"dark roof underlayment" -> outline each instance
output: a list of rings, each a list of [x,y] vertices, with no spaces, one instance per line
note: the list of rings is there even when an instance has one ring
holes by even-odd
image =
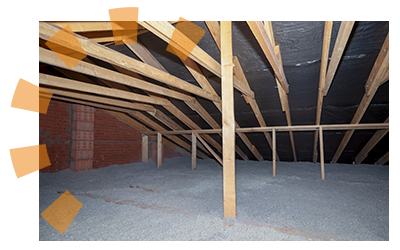
[[[321,61],[324,29],[324,22],[308,21],[310,22],[272,22],[276,46],[280,46],[284,72],[289,85],[289,102],[292,125],[314,125],[316,121],[316,109]],[[365,84],[389,30],[389,22],[370,22],[362,21],[355,23],[328,93],[323,100],[321,124],[350,124],[357,108],[365,92]],[[233,55],[238,57],[248,82],[252,90],[267,126],[287,126],[286,115],[282,110],[275,79],[271,66],[246,22],[232,22]],[[168,44],[150,32],[139,35],[138,39],[164,67],[169,73],[194,85],[199,86],[196,81],[178,57],[166,51]],[[379,87],[360,123],[383,123],[389,115],[389,84],[385,83]],[[356,130],[339,159],[338,163],[352,163],[359,152],[377,130]],[[314,131],[308,132],[293,132],[297,157],[297,161],[313,161]],[[252,110],[238,91],[235,89],[235,119],[242,128],[260,126]],[[330,163],[346,131],[341,131],[324,131],[324,141],[325,161]],[[205,23],[206,22],[193,22],[207,32],[197,45],[218,62],[220,62],[220,52]],[[288,132],[277,132],[277,152],[281,161],[294,161]],[[246,135],[265,160],[272,160],[271,149],[263,133],[247,133]],[[389,132],[372,150],[362,163],[373,164],[389,151]],[[203,129],[211,128],[198,114],[181,101],[170,99],[172,103]],[[198,97],[197,100],[221,126],[222,115],[211,101]],[[199,65],[219,96],[221,92],[220,78]],[[328,65],[334,46],[341,22],[333,22]],[[125,45],[112,45],[110,48],[139,60]],[[236,143],[251,160],[257,160],[237,135]],[[161,106],[156,107],[185,129],[190,129]],[[91,58],[96,64],[115,70],[107,63]],[[221,136],[212,134],[211,136],[221,144]],[[165,86],[163,83],[143,77],[150,82]],[[136,92],[143,93],[139,90],[130,89]]]

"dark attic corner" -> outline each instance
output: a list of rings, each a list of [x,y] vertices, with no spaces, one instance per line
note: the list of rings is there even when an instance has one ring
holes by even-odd
[[[52,227],[40,218],[40,240],[65,240],[65,234],[75,240],[350,240],[388,240],[389,106],[389,22],[385,21],[231,21],[184,21],[174,22],[138,21],[137,43],[116,44],[110,22],[39,22],[39,80],[41,88],[53,94],[46,114],[40,114],[39,144],[46,144],[51,165],[40,170],[40,211],[47,208],[56,194],[68,190],[73,196],[102,214],[108,209],[117,209],[123,216],[115,219],[120,225],[113,231],[106,226],[84,233],[86,226],[82,218],[64,234],[49,236]],[[71,68],[53,49],[62,47],[68,58],[84,54]],[[99,215],[99,219],[109,226],[114,222]],[[65,26],[73,30],[71,41],[64,40],[71,34],[65,31]],[[207,228],[215,222],[214,231],[204,232],[200,228]],[[143,219],[151,212],[151,219]],[[129,222],[141,226],[128,226]]]

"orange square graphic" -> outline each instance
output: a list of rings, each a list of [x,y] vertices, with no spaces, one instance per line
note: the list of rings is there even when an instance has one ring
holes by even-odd
[[[67,229],[81,208],[83,203],[76,199],[69,191],[66,191],[56,200],[45,210],[40,215],[52,226],[61,233],[64,234]]]
[[[84,59],[87,55],[69,25],[68,25],[59,31],[46,42],[46,46],[50,48],[65,64],[70,69],[77,63]]]
[[[17,108],[40,113],[46,114],[49,105],[51,100],[52,95],[53,94],[27,81],[20,79],[16,88],[11,105],[11,107]]]
[[[51,165],[47,152],[46,144],[42,144],[40,145],[11,149],[10,148],[10,153],[15,172],[18,178],[26,175],[48,166]]]
[[[109,13],[114,39],[115,45],[137,43],[138,18],[138,7],[126,7],[128,8],[123,8],[109,9]]]
[[[167,48],[167,52],[168,51],[176,55],[180,58],[185,61],[190,54],[204,35],[207,32],[201,28],[193,23],[183,18],[180,18],[176,26]]]

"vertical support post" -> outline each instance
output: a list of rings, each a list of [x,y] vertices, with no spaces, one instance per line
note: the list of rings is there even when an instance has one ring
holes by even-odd
[[[222,108],[222,117],[223,165],[223,188],[224,210],[224,218],[236,218],[236,202],[235,179],[235,128],[234,105],[233,73],[232,40],[231,21],[221,21],[221,62],[222,70],[221,68],[222,76],[221,86]]]
[[[197,149],[196,142],[196,137],[194,133],[192,132],[191,137],[192,141],[192,145],[191,149],[192,151],[192,171],[195,170],[196,170],[196,157],[197,159],[196,153]]]
[[[162,163],[162,135],[161,133],[157,133],[157,168],[161,167]]]
[[[273,175],[275,178],[276,174],[276,130],[274,129],[273,128],[272,133],[273,146],[272,150],[273,166]]]
[[[148,136],[144,134],[142,134],[142,162],[148,162]]]
[[[322,127],[319,127],[320,146],[320,156],[321,172],[321,179],[324,180],[325,178],[324,160],[324,156],[323,143],[323,132]]]

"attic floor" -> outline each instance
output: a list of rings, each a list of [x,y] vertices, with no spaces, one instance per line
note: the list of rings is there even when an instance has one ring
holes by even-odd
[[[304,162],[277,162],[277,177],[272,177],[272,162],[236,161],[237,219],[227,219],[223,218],[222,187],[222,168],[213,160],[197,160],[197,171],[191,171],[191,159],[186,157],[178,157],[166,160],[159,170],[154,162],[117,165],[76,174],[69,170],[64,170],[54,174],[40,173],[39,213],[43,211],[66,190],[84,204],[81,209],[64,234],[58,232],[39,214],[39,237],[40,241],[67,240],[197,240],[203,241],[224,240],[254,241],[282,240],[318,241],[339,240],[373,241],[389,239],[389,166],[332,164],[325,164],[326,180],[320,180],[319,164]]]

